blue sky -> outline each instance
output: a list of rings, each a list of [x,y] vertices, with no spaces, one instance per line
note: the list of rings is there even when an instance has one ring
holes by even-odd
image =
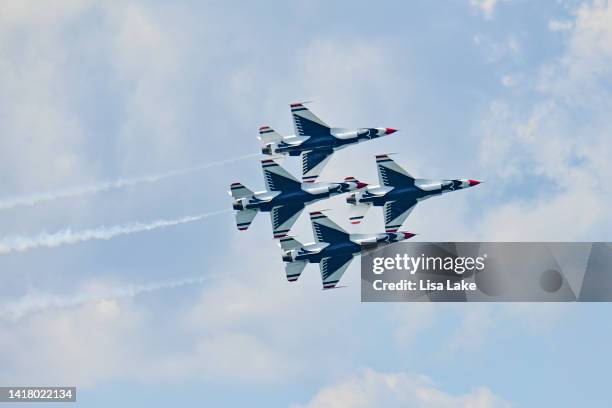
[[[283,134],[292,131],[288,103],[312,99],[311,109],[330,124],[345,127],[394,127],[400,133],[337,153],[320,178],[331,181],[351,176],[375,183],[374,154],[396,152],[396,161],[412,173],[423,178],[472,178],[486,181],[477,188],[425,203],[414,211],[405,226],[425,241],[610,241],[612,126],[612,7],[608,2],[491,0],[388,2],[287,2],[245,3],[60,0],[48,9],[35,1],[0,2],[0,204],[39,193],[183,169],[258,152],[257,127],[268,124]],[[75,384],[82,406],[165,406],[173,404],[330,407],[335,406],[495,407],[516,406],[610,406],[606,380],[611,360],[607,351],[612,333],[607,304],[360,304],[359,263],[355,261],[343,278],[346,289],[322,293],[317,268],[308,268],[297,284],[286,283],[278,247],[270,238],[269,220],[260,214],[247,233],[237,232],[230,213],[175,226],[68,245],[2,253],[3,246],[65,229],[107,231],[112,226],[168,220],[229,208],[228,185],[237,180],[254,189],[263,189],[259,162],[254,158],[92,194],[83,194],[0,210],[0,350],[0,384]],[[349,229],[347,210],[341,196],[311,208],[331,208],[330,216]],[[373,210],[355,232],[374,232],[383,228],[381,214]],[[312,240],[309,223],[303,215],[293,230],[304,242]],[[287,168],[297,174],[300,165],[294,160],[285,160]]]

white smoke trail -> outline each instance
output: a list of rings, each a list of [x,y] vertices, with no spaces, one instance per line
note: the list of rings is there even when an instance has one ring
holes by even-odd
[[[152,183],[167,178],[173,177],[232,163],[254,157],[260,155],[256,153],[200,165],[188,168],[180,169],[162,173],[129,178],[122,178],[112,181],[101,182],[89,185],[72,187],[53,191],[13,197],[8,197],[0,200],[0,210],[10,209],[19,206],[32,206],[44,202],[53,201],[58,199],[74,197],[90,194],[94,194],[131,186],[142,183]]]
[[[205,218],[225,213],[232,212],[231,208],[192,216],[188,216],[171,220],[158,220],[148,223],[142,223],[136,222],[108,227],[102,227],[79,231],[73,231],[69,229],[62,230],[51,234],[43,232],[38,235],[33,237],[25,236],[11,236],[0,238],[0,254],[7,254],[15,252],[22,252],[37,248],[44,247],[52,248],[63,245],[70,245],[92,240],[108,240],[117,236],[153,230],[166,227],[198,221]]]
[[[55,309],[76,307],[87,303],[108,300],[131,298],[144,294],[166,289],[170,289],[201,284],[213,279],[215,275],[208,275],[199,277],[189,278],[174,280],[153,282],[142,284],[138,284],[112,288],[106,288],[98,291],[75,294],[76,295],[63,296],[44,294],[32,294],[24,296],[17,300],[0,305],[0,319],[15,321],[32,314]]]

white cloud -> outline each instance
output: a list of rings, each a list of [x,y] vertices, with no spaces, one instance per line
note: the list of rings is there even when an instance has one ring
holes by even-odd
[[[499,0],[470,0],[469,2],[471,7],[483,15],[485,19],[490,20],[494,19],[495,10],[500,2]]]
[[[350,408],[387,407],[442,408],[485,408],[508,407],[511,405],[485,388],[481,387],[462,395],[453,395],[442,390],[425,376],[402,373],[388,373],[378,372],[371,369],[367,369],[362,372],[336,384],[323,388],[307,403],[303,405],[294,405],[294,408],[333,408],[346,407]]]
[[[143,164],[143,158],[158,163],[176,163],[187,157],[186,137],[180,131],[180,109],[183,96],[178,85],[183,78],[184,70],[188,65],[185,59],[185,52],[192,49],[190,36],[185,31],[186,27],[180,22],[185,20],[177,10],[170,5],[164,5],[158,8],[149,7],[145,4],[130,2],[125,4],[109,3],[104,9],[108,29],[111,59],[116,75],[129,90],[123,102],[125,119],[122,123],[117,140],[117,151],[123,172],[129,172]]]
[[[550,303],[546,304],[522,302],[497,304],[491,303],[476,303],[466,304],[461,313],[463,317],[453,331],[440,355],[451,357],[458,351],[463,352],[478,352],[497,338],[502,338],[511,335],[511,331],[524,333],[534,337],[544,334],[557,327],[560,322],[575,314],[572,303]]]
[[[533,199],[515,200],[501,206],[490,212],[482,219],[480,224],[481,236],[491,241],[561,241],[586,240],[594,236],[602,236],[595,232],[610,224],[608,210],[610,201],[608,195],[602,195],[592,189],[570,186],[560,193],[542,194]]]
[[[486,62],[489,63],[498,63],[507,60],[515,61],[522,55],[522,47],[518,39],[513,36],[508,37],[502,41],[496,40],[484,34],[475,34],[472,40],[475,46],[477,46],[481,51]]]
[[[501,78],[501,82],[505,87],[510,88],[516,86],[518,83],[519,79],[515,76],[508,74],[507,75],[503,75]]]
[[[0,380],[4,383],[21,383],[25,384],[38,383],[65,383],[87,386],[104,379],[122,375],[123,371],[129,369],[125,362],[138,359],[138,341],[142,339],[140,333],[142,317],[140,313],[113,300],[100,300],[72,309],[68,309],[53,313],[36,315],[17,324],[3,323],[0,332],[0,346],[6,351],[1,360],[4,369],[0,374]]]
[[[574,24],[570,21],[564,20],[565,21],[557,20],[550,20],[548,26],[549,30],[554,32],[559,31],[567,31],[572,29]]]
[[[556,61],[545,68],[541,74],[538,89],[542,92],[576,105],[583,104],[594,110],[602,102],[610,103],[610,93],[607,87],[601,87],[598,81],[606,81],[612,71],[612,7],[609,2],[597,1],[582,4],[577,10],[575,19],[572,23],[572,28],[568,31],[567,48],[565,53]],[[608,107],[604,106],[602,110]]]
[[[51,6],[46,6],[34,1],[2,2],[0,6],[0,93],[5,102],[0,105],[0,115],[3,119],[0,123],[0,152],[4,153],[0,162],[0,174],[6,191],[17,191],[38,186],[57,185],[64,179],[88,180],[88,173],[83,155],[85,140],[82,127],[73,110],[72,89],[69,85],[70,79],[65,73],[69,71],[70,57],[63,46],[64,34],[61,27],[70,26],[78,15],[87,9],[88,1],[61,1]]]
[[[415,340],[434,325],[436,321],[440,316],[438,305],[430,302],[413,302],[409,303],[401,303],[394,306],[392,310],[388,312],[389,318],[396,325],[395,336],[395,341],[404,347],[409,347],[414,344]]]
[[[34,0],[21,0],[23,1],[13,2],[7,1],[0,3],[0,30],[5,31],[11,31],[17,28],[47,28],[51,25],[59,25],[66,22],[66,20],[74,17],[78,15],[93,3],[91,0],[59,0],[54,2],[52,6],[48,4],[42,4]]]
[[[482,237],[498,240],[577,240],[602,236],[612,223],[612,218],[606,210],[612,200],[612,192],[607,182],[612,166],[606,158],[612,156],[612,146],[609,136],[612,131],[612,92],[603,83],[612,71],[612,8],[608,3],[596,2],[591,5],[581,5],[576,14],[576,20],[568,34],[566,51],[561,57],[541,67],[535,85],[526,84],[526,91],[531,92],[533,99],[517,101],[510,99],[493,101],[482,124],[483,134],[480,156],[481,162],[491,170],[498,181],[510,185],[539,182],[543,188],[537,189],[532,197],[517,197],[486,213],[480,226]]]

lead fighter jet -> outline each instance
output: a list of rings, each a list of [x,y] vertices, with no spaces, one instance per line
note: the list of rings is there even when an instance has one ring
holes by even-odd
[[[286,274],[288,281],[293,282],[297,280],[308,263],[319,263],[322,279],[323,289],[330,289],[336,286],[355,255],[378,247],[405,240],[416,235],[408,232],[401,232],[373,234],[349,234],[344,230],[320,212],[310,212],[310,218],[316,243],[304,245],[292,237],[286,237],[279,240],[282,251],[282,259],[286,264]]]
[[[377,138],[394,133],[397,129],[387,128],[360,128],[354,129],[332,128],[316,116],[301,103],[290,104],[292,114],[295,134],[288,136],[283,136],[268,126],[261,127],[259,131],[259,138],[262,143],[262,153],[268,155],[277,155],[302,156],[302,179],[304,183],[311,183],[315,181],[329,160],[334,151],[341,149],[350,145]]]
[[[354,191],[368,186],[352,177],[347,177],[344,182],[336,183],[315,183],[305,184],[301,183],[273,160],[269,159],[261,162],[266,187],[266,191],[255,193],[240,183],[233,183],[230,187],[230,193],[233,198],[233,207],[236,211],[236,223],[239,230],[246,230],[249,226],[259,211],[270,212],[274,238],[282,238],[287,234],[307,204],[311,203],[340,194]]]
[[[478,185],[480,181],[464,179],[444,180],[438,180],[416,179],[397,164],[385,154],[376,156],[380,186],[369,186],[365,189],[347,197],[347,202],[352,205],[350,216],[351,224],[360,224],[370,206],[384,206],[385,230],[389,232],[396,232],[414,208],[417,203],[434,196]]]

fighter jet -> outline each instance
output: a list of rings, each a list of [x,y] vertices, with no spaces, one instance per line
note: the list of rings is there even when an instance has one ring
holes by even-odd
[[[282,259],[286,264],[286,274],[288,281],[293,282],[297,280],[308,263],[318,263],[320,267],[323,289],[330,289],[335,288],[344,273],[355,255],[378,247],[405,240],[416,235],[408,232],[401,232],[373,234],[349,234],[319,211],[309,213],[316,243],[304,245],[292,237],[285,237],[280,240],[280,244],[282,252]]]
[[[336,183],[301,183],[271,158],[261,162],[266,187],[266,191],[255,193],[240,183],[231,184],[229,193],[233,198],[233,207],[236,211],[236,223],[239,230],[246,230],[249,226],[258,212],[270,212],[274,238],[282,238],[287,234],[307,204],[340,194],[350,192],[368,186],[352,177],[347,177],[344,182]]]
[[[347,202],[352,205],[350,213],[350,220],[352,224],[360,224],[370,206],[384,206],[385,229],[389,234],[397,231],[414,208],[417,203],[431,197],[458,190],[479,185],[480,181],[464,179],[444,180],[438,180],[416,179],[390,159],[387,154],[376,156],[378,170],[379,186],[369,186],[365,189],[347,197]]]
[[[398,130],[391,128],[360,128],[354,129],[332,128],[316,116],[301,103],[290,104],[293,120],[295,135],[283,136],[268,126],[261,126],[259,139],[262,143],[262,153],[266,155],[302,156],[302,179],[304,183],[311,183],[315,181],[329,160],[334,151],[341,149],[350,145],[392,134]]]

